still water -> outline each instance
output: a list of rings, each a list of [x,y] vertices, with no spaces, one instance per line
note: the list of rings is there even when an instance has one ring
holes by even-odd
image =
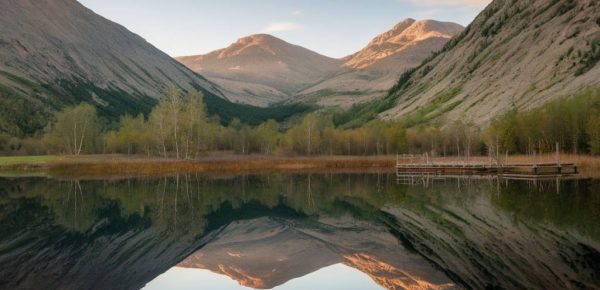
[[[504,289],[600,289],[600,180],[523,181],[489,180],[397,180],[394,174],[280,174],[235,176],[183,175],[163,177],[102,180],[58,180],[38,177],[22,178],[0,178],[0,289],[291,289],[465,289],[499,288]]]

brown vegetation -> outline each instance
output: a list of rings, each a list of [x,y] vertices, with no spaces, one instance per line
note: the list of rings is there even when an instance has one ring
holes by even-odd
[[[196,160],[154,159],[138,156],[114,155],[90,155],[42,159],[38,161],[19,161],[8,164],[0,164],[0,171],[21,173],[43,173],[54,177],[65,178],[113,178],[127,176],[153,176],[183,173],[238,174],[247,174],[281,172],[395,172],[396,156],[392,155],[370,156],[325,156],[303,157],[281,157],[266,155],[241,155],[226,153],[215,153]],[[561,163],[574,163],[579,166],[582,177],[599,177],[595,172],[600,172],[600,157],[596,156],[567,154],[561,156]],[[551,163],[556,162],[556,154],[547,154],[538,156],[518,155],[508,156],[508,163]],[[489,156],[471,156],[468,161],[465,157],[448,156],[442,157],[430,158],[428,162],[439,163],[458,163],[462,162],[479,163],[486,163],[490,162]],[[399,158],[400,163],[418,163],[427,161],[425,157]]]
[[[277,157],[261,155],[219,155],[192,161],[188,160],[130,158],[117,159],[118,158],[101,161],[60,161],[47,164],[39,168],[52,176],[61,177],[106,177],[152,175],[166,175],[180,173],[198,172],[209,173],[237,173],[244,174],[278,172],[284,171],[291,172],[321,172],[326,171],[345,172],[366,171],[393,172],[395,163],[395,156],[347,157],[336,156],[302,157]]]

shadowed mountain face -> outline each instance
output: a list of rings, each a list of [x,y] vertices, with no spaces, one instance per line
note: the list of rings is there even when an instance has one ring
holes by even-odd
[[[597,64],[600,58],[600,2],[596,0],[532,0],[494,0],[460,35],[455,38],[437,55],[429,59],[416,70],[402,79],[391,95],[398,98],[393,108],[380,115],[385,118],[391,119],[419,112],[427,117],[438,116],[453,120],[463,116],[478,123],[484,123],[512,108],[527,109],[539,106],[549,100],[564,97],[590,86],[600,85],[600,68]]]
[[[254,35],[242,38],[228,47],[203,55],[176,58],[191,69],[204,75],[219,85],[229,98],[246,103],[262,105],[280,101],[297,102],[317,102],[323,105],[348,105],[365,99],[380,95],[394,84],[402,72],[419,64],[433,52],[438,50],[451,38],[463,30],[459,24],[429,20],[417,21],[413,19],[406,19],[390,30],[376,37],[363,50],[342,59],[333,59],[265,34]]]
[[[20,131],[31,131],[45,126],[49,114],[66,105],[77,104],[83,101],[93,104],[106,116],[116,117],[124,113],[136,114],[149,111],[163,93],[167,85],[173,84],[186,91],[194,87],[208,94],[223,96],[213,84],[185,67],[138,36],[119,25],[101,17],[74,0],[5,0],[0,2],[0,130],[16,134]]]
[[[342,263],[365,273],[378,284],[386,289],[485,288],[512,289],[598,288],[600,284],[600,228],[597,221],[600,216],[599,184],[597,180],[535,182],[448,181],[424,185],[397,185],[394,176],[383,174],[340,174],[332,175],[276,174],[259,176],[221,177],[184,175],[161,178],[83,181],[60,181],[42,178],[0,178],[0,289],[139,289],[171,267],[180,266],[206,269],[236,279],[240,284],[255,288],[271,288],[329,265]],[[172,281],[174,288],[183,281]]]

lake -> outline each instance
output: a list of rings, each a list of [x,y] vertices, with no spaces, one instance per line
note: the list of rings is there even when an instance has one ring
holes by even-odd
[[[379,173],[291,174],[242,175],[244,176],[187,174],[162,177],[127,178],[106,180],[60,180],[42,177],[0,177],[0,289],[292,289],[484,289],[559,289],[578,288],[600,289],[600,180],[589,179],[571,180],[430,179],[412,178],[398,180],[394,174]]]

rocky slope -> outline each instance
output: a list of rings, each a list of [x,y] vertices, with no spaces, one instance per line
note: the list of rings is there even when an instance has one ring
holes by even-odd
[[[384,118],[400,118],[410,115],[418,115],[423,122],[444,117],[449,120],[464,117],[481,124],[513,107],[524,109],[535,107],[549,100],[567,96],[589,86],[597,86],[600,82],[600,66],[596,65],[600,57],[600,2],[593,0],[532,0],[495,0],[484,10],[462,34],[454,39],[436,56],[428,60],[412,73],[403,77],[391,96],[396,99],[393,107],[380,115]]]
[[[345,70],[339,74],[315,85],[299,93],[303,99],[316,99],[321,105],[339,105],[346,106],[361,101],[382,96],[392,87],[402,73],[409,69],[417,66],[434,52],[442,48],[445,43],[463,30],[462,26],[454,23],[429,20],[423,20],[405,19],[388,31],[376,37],[364,48],[358,52],[343,59]]]
[[[107,116],[117,116],[125,112],[134,113],[148,110],[161,95],[168,84],[174,84],[183,89],[189,89],[194,86],[214,95],[221,96],[217,88],[201,76],[191,71],[135,34],[121,26],[101,17],[74,0],[5,0],[0,3],[0,131],[32,130],[44,126],[49,114],[67,104],[75,104],[82,101],[92,103]],[[39,123],[30,124],[34,118],[39,118]]]
[[[264,105],[285,99],[302,89],[339,70],[341,61],[324,56],[299,46],[291,44],[267,34],[257,34],[240,39],[226,48],[214,51],[205,55],[189,56],[176,58],[181,62],[193,70],[207,76],[211,80],[220,85],[223,90],[230,99],[246,103]]]

